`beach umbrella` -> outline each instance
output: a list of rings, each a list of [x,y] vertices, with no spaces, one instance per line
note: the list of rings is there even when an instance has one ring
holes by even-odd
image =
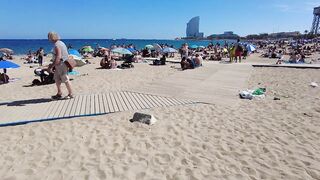
[[[93,50],[91,46],[85,46],[80,50],[83,52],[94,52],[94,48]]]
[[[14,51],[8,48],[0,48],[0,52],[5,53],[10,55],[14,54]]]
[[[125,54],[132,55],[132,54],[128,49],[122,48],[117,48],[110,50],[114,53],[117,53],[125,55]]]
[[[1,60],[0,63],[0,69],[6,69],[17,68],[21,67],[19,65],[9,61],[3,60]]]
[[[76,67],[80,67],[86,65],[86,62],[82,59],[81,55],[80,57],[76,55],[71,54],[70,53],[69,58],[73,58],[71,59],[75,60],[76,64]]]
[[[247,50],[250,52],[252,52],[256,50],[256,48],[251,44],[247,46]]]
[[[161,51],[164,53],[177,53],[178,51],[176,49],[168,47],[165,48]]]
[[[199,46],[198,48],[202,49],[206,48],[204,46]]]
[[[162,48],[159,44],[155,43],[153,45],[154,49],[158,52],[161,52],[162,50]]]
[[[76,56],[81,57],[81,55],[77,50],[73,49],[69,49],[68,52],[71,56],[72,55]]]
[[[132,53],[136,53],[134,52],[138,51],[133,48],[127,48],[127,50],[128,50]]]
[[[146,45],[145,48],[152,50],[154,50],[155,49],[153,45]]]
[[[199,47],[196,45],[191,45],[190,48],[193,49],[197,49]]]

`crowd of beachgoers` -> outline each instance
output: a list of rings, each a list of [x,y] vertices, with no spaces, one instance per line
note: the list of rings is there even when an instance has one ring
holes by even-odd
[[[152,65],[166,65],[167,60],[168,58],[180,62],[182,70],[198,68],[202,66],[204,61],[222,61],[232,63],[242,62],[249,55],[253,53],[259,52],[263,58],[272,58],[277,59],[276,64],[288,63],[318,63],[318,59],[311,59],[307,62],[306,61],[312,54],[320,50],[320,38],[308,40],[304,39],[293,41],[295,40],[270,40],[248,41],[244,42],[239,39],[234,43],[229,43],[226,41],[222,44],[218,43],[214,44],[210,43],[206,46],[201,46],[184,44],[183,43],[179,49],[175,49],[172,45],[164,44],[157,44],[147,45],[142,49],[137,49],[134,44],[124,45],[117,45],[115,44],[109,47],[104,47],[98,44],[94,48],[90,46],[84,46],[76,51],[71,44],[67,45],[68,52],[71,57],[81,62],[80,64],[82,65],[90,63],[90,59],[97,57],[101,57],[100,64],[100,68],[107,69],[114,69],[118,68],[125,69],[134,67],[133,63],[148,62],[147,60],[152,60]],[[53,83],[53,74],[48,72],[48,66],[51,62],[44,62],[44,56],[51,56],[52,52],[45,52],[43,48],[41,47],[36,51],[29,50],[26,54],[26,56],[21,58],[25,64],[39,64],[39,68],[35,72],[36,74],[41,76],[41,83]],[[13,50],[2,48],[6,50],[1,53],[0,60],[13,60]],[[4,72],[1,76],[1,82],[8,82],[9,77]]]
[[[284,62],[289,63],[306,63],[306,58],[310,57],[311,56],[315,53],[320,51],[320,41],[319,39],[307,40],[301,39],[303,40],[291,41],[280,40],[274,41],[266,41],[262,42],[262,41],[257,42],[257,44],[258,48],[262,51],[261,56],[264,57],[269,58],[278,59],[277,64],[280,64]],[[310,59],[312,60],[308,63],[317,63],[318,59]],[[287,56],[288,54],[289,58],[289,59],[284,58],[286,54]]]

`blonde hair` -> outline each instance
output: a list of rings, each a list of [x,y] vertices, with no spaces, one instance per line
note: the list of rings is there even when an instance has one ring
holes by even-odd
[[[49,32],[48,34],[48,38],[49,40],[54,42],[60,40],[60,36],[55,32]]]

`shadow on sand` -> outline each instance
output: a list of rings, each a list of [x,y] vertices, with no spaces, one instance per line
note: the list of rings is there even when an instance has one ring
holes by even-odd
[[[40,99],[36,99],[24,100],[16,101],[8,102],[0,103],[0,106],[24,106],[30,104],[36,104],[45,103],[53,101],[52,99],[46,98],[42,98]]]

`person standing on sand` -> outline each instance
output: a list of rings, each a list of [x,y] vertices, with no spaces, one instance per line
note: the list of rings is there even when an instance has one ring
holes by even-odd
[[[44,49],[41,47],[40,48],[37,52],[37,56],[39,65],[42,66],[43,64]]]
[[[236,44],[235,45],[235,60],[236,64],[239,58],[239,63],[241,63],[241,58],[243,49],[240,43],[240,39],[238,39]]]
[[[49,68],[49,72],[52,72],[52,69],[55,68],[54,74],[54,78],[58,93],[54,96],[52,96],[52,99],[58,100],[62,99],[61,83],[65,83],[68,91],[68,95],[64,98],[66,99],[70,99],[74,97],[73,96],[71,86],[69,79],[67,75],[68,69],[67,65],[64,62],[69,59],[68,58],[68,51],[66,46],[61,40],[60,42],[60,38],[58,34],[54,32],[49,32],[48,35],[48,40],[54,44],[53,60],[53,64]]]

